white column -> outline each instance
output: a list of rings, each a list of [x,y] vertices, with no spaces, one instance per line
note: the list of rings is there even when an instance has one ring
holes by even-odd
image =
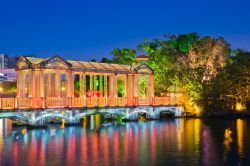
[[[110,75],[109,84],[109,97],[114,97],[114,74],[112,74]]]

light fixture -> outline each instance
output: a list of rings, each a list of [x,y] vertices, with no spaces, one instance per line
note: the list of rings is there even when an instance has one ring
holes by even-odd
[[[62,87],[61,90],[64,91],[65,91],[65,87]]]

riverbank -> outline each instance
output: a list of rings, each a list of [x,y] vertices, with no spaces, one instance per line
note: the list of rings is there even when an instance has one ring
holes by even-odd
[[[195,115],[194,117],[205,118],[250,118],[250,112],[248,111],[243,111],[239,112],[235,111],[217,111],[219,112],[214,112],[204,113],[199,115]]]

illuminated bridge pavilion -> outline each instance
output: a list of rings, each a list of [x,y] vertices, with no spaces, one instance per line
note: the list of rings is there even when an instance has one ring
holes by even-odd
[[[59,117],[65,116],[57,112],[61,110],[78,110],[78,114],[71,111],[70,117],[64,117],[69,120],[76,120],[76,115],[77,117],[81,112],[83,115],[87,114],[91,110],[95,110],[91,112],[96,112],[96,107],[100,111],[118,112],[125,117],[130,115],[131,111],[126,110],[129,108],[137,108],[132,111],[144,111],[150,116],[157,116],[154,112],[150,111],[151,106],[174,106],[182,104],[180,98],[176,97],[154,97],[154,72],[150,67],[145,64],[137,65],[126,65],[88,62],[73,60],[66,60],[59,56],[52,56],[54,57],[47,58],[21,57],[16,67],[17,75],[17,94],[15,98],[1,98],[0,105],[1,112],[5,112],[5,114],[0,115],[0,117],[17,116],[21,115],[24,119],[29,116],[24,115],[24,113],[49,111],[50,114],[55,116],[58,114]],[[115,111],[119,108],[127,109],[124,111]],[[6,112],[6,110],[9,112],[14,112],[19,113],[14,115]]]

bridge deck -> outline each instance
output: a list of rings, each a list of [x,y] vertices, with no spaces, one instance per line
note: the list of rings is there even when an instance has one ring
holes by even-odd
[[[180,97],[154,97],[150,99],[143,99],[136,97],[131,98],[125,97],[99,97],[95,98],[77,97],[79,98],[74,97],[72,98],[42,98],[39,100],[35,100],[31,98],[0,98],[0,110],[6,110],[19,109],[17,110],[26,109],[35,109],[58,108],[79,108],[110,107],[126,107],[141,106],[145,105],[150,106],[159,106],[178,105],[182,105],[183,101]]]

